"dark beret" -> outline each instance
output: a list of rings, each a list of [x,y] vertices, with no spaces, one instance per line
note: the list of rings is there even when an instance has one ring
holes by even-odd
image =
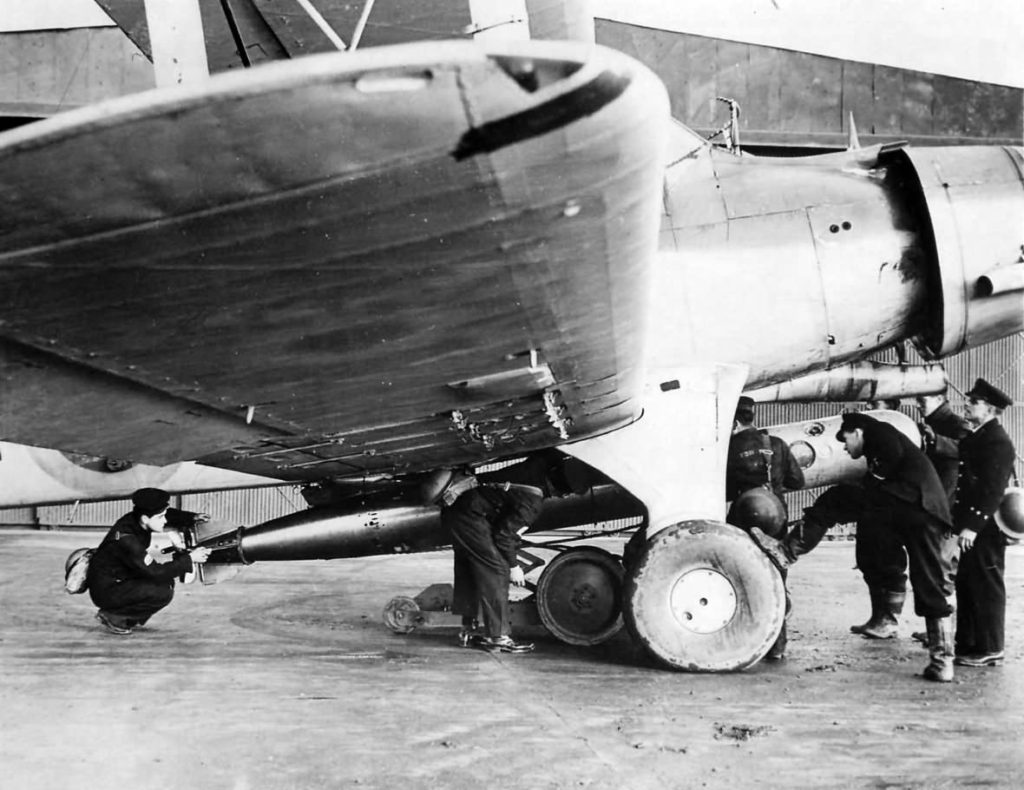
[[[879,421],[870,416],[860,412],[849,412],[843,414],[841,425],[836,435],[838,441],[843,442],[843,437],[845,433],[850,432],[858,428],[863,430],[869,428],[870,426],[879,424]]]
[[[1013,404],[1012,399],[1005,393],[981,378],[978,378],[975,383],[972,389],[966,393],[966,397],[983,400],[995,407],[1003,410]]]
[[[165,491],[155,488],[143,488],[134,492],[131,498],[134,510],[141,515],[152,516],[161,512],[168,507],[170,500],[170,495]]]

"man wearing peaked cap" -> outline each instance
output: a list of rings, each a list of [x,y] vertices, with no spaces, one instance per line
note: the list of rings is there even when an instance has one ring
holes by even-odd
[[[95,617],[108,632],[120,635],[127,635],[169,604],[173,597],[176,577],[192,571],[195,563],[205,562],[211,550],[205,547],[176,551],[169,563],[155,563],[149,553],[153,532],[163,532],[166,526],[185,526],[195,522],[197,515],[169,508],[170,495],[158,488],[141,488],[131,496],[133,509],[117,521],[98,546],[90,561],[87,578],[88,590],[93,602],[99,609]]]
[[[966,393],[967,399],[974,399],[983,400],[1000,411],[1005,409],[1013,404],[1012,399],[1005,393],[988,382],[981,378],[978,378],[971,390]]]
[[[979,379],[967,394],[964,415],[972,430],[959,443],[960,464],[953,518],[961,554],[956,580],[957,603],[956,664],[980,667],[997,665],[1003,661],[1006,596],[1004,577],[1006,540],[994,517],[999,508],[1013,470],[1015,451],[1011,440],[999,421],[999,415],[1013,403],[1008,395],[983,379]]]
[[[169,507],[170,495],[165,491],[155,488],[142,488],[133,493],[131,499],[133,506],[133,510],[143,515],[149,516],[153,516],[165,510]]]
[[[792,562],[815,547],[830,526],[856,521],[858,534],[856,553],[858,565],[872,594],[872,619],[855,631],[877,639],[895,636],[897,621],[905,596],[907,567],[914,594],[915,612],[927,620],[931,661],[922,674],[928,680],[947,682],[953,680],[953,598],[954,586],[952,562],[956,546],[949,534],[952,527],[948,501],[935,469],[919,447],[895,427],[861,412],[845,414],[837,438],[853,459],[864,458],[868,464],[861,485],[835,485],[819,496],[778,547],[772,545],[770,538],[751,532],[777,563]]]

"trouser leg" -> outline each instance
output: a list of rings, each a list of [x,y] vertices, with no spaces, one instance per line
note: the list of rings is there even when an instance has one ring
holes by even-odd
[[[906,588],[908,560],[901,536],[897,530],[892,528],[884,514],[867,510],[857,523],[856,530],[855,557],[857,566],[869,588],[895,592],[904,592]]]
[[[153,615],[167,606],[172,601],[174,593],[174,581],[163,581],[139,580],[127,580],[94,593],[93,600],[111,622],[120,627],[131,628],[145,623]]]
[[[486,636],[496,638],[510,633],[510,611],[508,597],[510,578],[510,569],[506,566],[503,571],[490,567],[475,567],[476,582],[480,597],[480,607]]]
[[[961,557],[956,582],[958,609],[956,648],[958,655],[999,653],[1004,649],[1006,593],[1004,576],[1005,562],[1005,546],[997,530],[987,528],[980,533],[973,547]]]
[[[914,517],[908,514],[894,513],[894,523],[902,537],[908,553],[910,582],[914,592],[915,614],[925,618],[944,618],[953,614],[955,587],[952,572],[953,560],[956,550],[956,541],[942,529],[928,522],[925,516]]]
[[[864,624],[851,626],[851,632],[877,639],[894,638],[898,633],[898,616],[902,611],[905,599],[907,556],[899,535],[882,512],[873,512],[867,509],[857,524],[855,553],[857,564],[867,584],[871,603],[871,615]]]
[[[786,594],[787,600],[787,608],[779,635],[764,658],[777,661],[785,658],[785,653],[788,643],[787,621],[790,613],[789,609],[788,590]],[[784,585],[786,585],[788,574],[784,569],[781,573]]]
[[[475,577],[469,557],[456,542],[454,549],[453,578],[453,596],[452,611],[462,615],[464,624],[467,619],[473,620],[478,616],[479,604],[479,596],[477,591]]]
[[[455,591],[453,604],[464,619],[477,616],[478,609],[483,622],[486,635],[496,637],[509,632],[508,592],[510,577],[510,568],[494,544],[489,523],[483,516],[470,512],[451,511],[442,515],[451,530],[456,561]]]
[[[803,519],[798,522],[782,542],[784,551],[792,561],[814,549],[829,529],[839,524],[857,522],[864,510],[864,497],[862,489],[852,486],[840,485],[829,489],[819,496],[811,506],[805,509]]]

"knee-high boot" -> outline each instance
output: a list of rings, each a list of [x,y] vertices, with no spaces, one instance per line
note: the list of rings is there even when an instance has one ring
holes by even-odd
[[[929,643],[928,645],[930,661],[922,673],[925,679],[938,682],[951,682],[954,677],[954,646],[953,619],[952,615],[940,618],[926,618],[926,626]]]
[[[905,600],[905,592],[869,587],[872,609],[872,614],[868,621],[861,625],[850,626],[851,632],[860,634],[866,637],[876,639],[884,639],[895,638],[898,634],[898,616],[902,611]]]

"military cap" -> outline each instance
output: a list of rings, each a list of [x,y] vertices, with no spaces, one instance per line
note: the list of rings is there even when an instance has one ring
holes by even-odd
[[[1013,401],[1008,395],[986,381],[978,377],[972,389],[966,393],[966,397],[982,400],[999,409],[1004,409],[1012,405]]]
[[[155,488],[143,488],[134,492],[131,498],[135,512],[147,516],[153,516],[163,511],[168,507],[170,499],[170,495],[165,491]]]
[[[872,417],[861,412],[847,412],[842,415],[842,420],[841,425],[836,435],[836,439],[840,442],[843,442],[843,436],[847,433],[859,428],[863,430],[870,426],[879,424],[879,421]]]
[[[753,419],[755,403],[753,399],[747,396],[741,396],[738,401],[734,417],[738,419],[742,418],[740,422],[746,422]]]

